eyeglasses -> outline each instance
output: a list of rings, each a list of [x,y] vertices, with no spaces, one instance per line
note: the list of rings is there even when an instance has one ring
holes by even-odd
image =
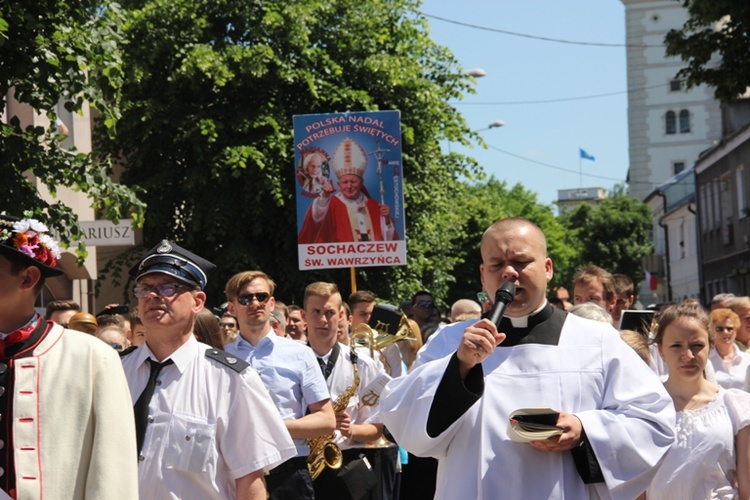
[[[421,300],[416,303],[416,306],[422,308],[431,308],[435,305],[433,301]]]
[[[735,327],[731,326],[716,326],[714,330],[718,333],[725,331],[728,333],[730,333],[734,331],[735,329]]]
[[[114,343],[110,344],[112,348],[119,352],[123,351],[124,348],[122,344],[118,343]]]
[[[176,283],[164,283],[155,286],[139,285],[134,288],[134,294],[136,298],[143,299],[148,298],[151,293],[153,293],[164,298],[170,298],[176,295],[180,289],[189,290],[195,289],[193,287]]]
[[[257,300],[261,305],[267,302],[271,296],[270,293],[264,292],[258,292],[256,293],[250,293],[240,294],[237,298],[237,302],[242,305],[245,306],[249,305],[253,300]]]
[[[220,323],[219,322],[220,327],[225,328],[235,328],[236,326],[234,323],[224,322]]]

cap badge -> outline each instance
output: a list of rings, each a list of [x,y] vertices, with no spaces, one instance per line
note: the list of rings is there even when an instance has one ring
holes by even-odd
[[[167,240],[163,240],[156,250],[157,253],[167,253],[172,252],[173,248]]]

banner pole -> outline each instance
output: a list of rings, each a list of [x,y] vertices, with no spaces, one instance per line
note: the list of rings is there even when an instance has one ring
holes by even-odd
[[[350,275],[351,289],[351,293],[355,293],[357,290],[356,278],[355,267],[350,267]]]

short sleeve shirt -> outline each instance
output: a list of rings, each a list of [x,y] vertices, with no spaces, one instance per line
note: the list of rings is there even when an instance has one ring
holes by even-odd
[[[306,415],[309,405],[330,399],[328,387],[312,350],[301,342],[277,336],[271,331],[254,346],[240,336],[238,340],[224,347],[227,351],[245,360],[256,371],[267,388],[283,420],[299,419]],[[305,439],[294,439],[298,456],[308,456],[309,450]]]
[[[240,373],[206,356],[206,350],[213,348],[191,338],[169,357],[174,363],[163,368],[157,379],[157,386],[149,405],[149,421],[142,450],[139,457],[139,488],[151,498],[178,499],[233,498],[236,492],[235,480],[260,469],[269,469],[293,456],[295,451],[291,438],[271,399],[256,372],[248,368]],[[149,358],[156,360],[146,343],[122,359],[133,402],[137,400],[147,383],[150,371]]]

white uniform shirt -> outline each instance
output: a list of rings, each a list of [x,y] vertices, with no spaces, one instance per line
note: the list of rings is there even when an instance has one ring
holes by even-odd
[[[249,368],[239,373],[215,360],[206,357],[205,351],[213,348],[198,342],[192,337],[169,357],[174,363],[163,368],[158,377],[155,391],[149,405],[149,422],[139,460],[139,487],[143,497],[158,499],[181,499],[234,498],[236,491],[235,480],[259,469],[269,469],[295,455],[295,448],[283,422],[257,373]],[[136,402],[147,383],[150,371],[149,357],[157,360],[145,343],[123,358],[123,366],[129,383],[132,402]]]
[[[360,383],[356,394],[349,399],[346,410],[350,417],[352,424],[381,423],[379,398],[380,390],[391,377],[379,370],[375,362],[368,355],[358,355],[357,365],[360,378]],[[327,381],[328,386],[330,390],[332,402],[336,401],[339,395],[348,389],[353,383],[354,379],[353,368],[350,355],[350,347],[339,343],[340,347],[339,357]],[[335,442],[341,450],[364,447],[364,443],[352,441],[345,437],[337,429]],[[375,395],[378,399],[374,405],[367,405],[363,402],[376,400]],[[331,353],[322,358],[326,363]],[[382,387],[378,384],[383,381]],[[373,389],[375,394],[370,393]]]

